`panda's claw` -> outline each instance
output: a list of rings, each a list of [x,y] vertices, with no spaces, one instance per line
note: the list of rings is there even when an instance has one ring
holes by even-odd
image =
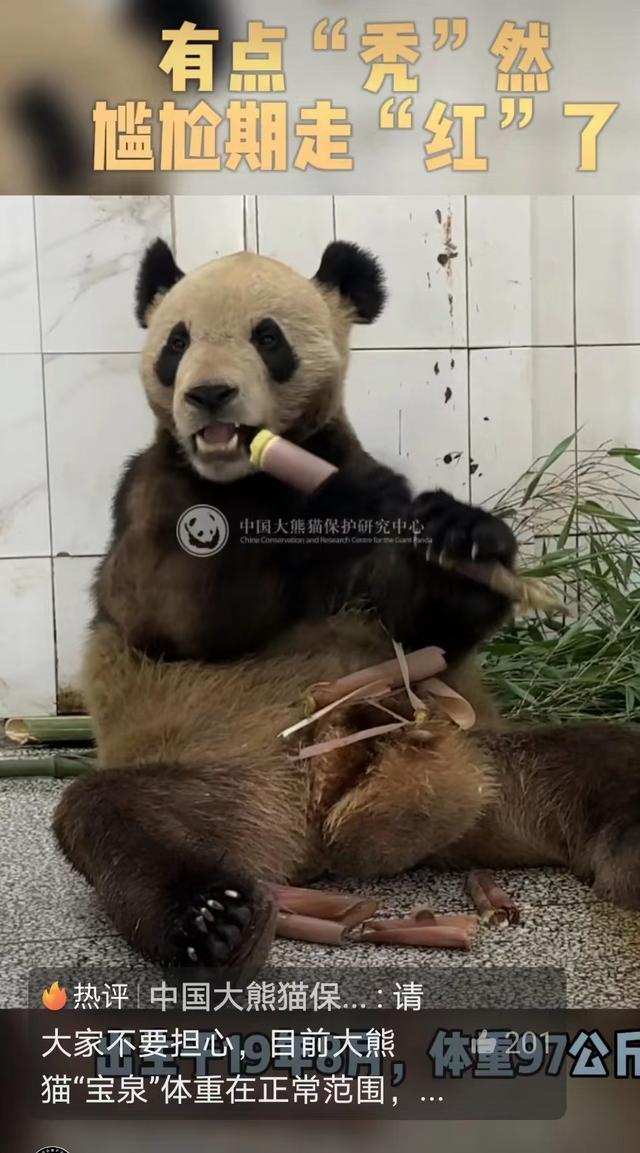
[[[221,884],[209,890],[200,888],[195,899],[186,903],[184,916],[179,917],[172,934],[174,945],[174,965],[197,966],[204,968],[241,967],[246,957],[250,955],[255,941],[261,941],[272,927],[273,915],[272,903],[264,890],[259,887],[225,887]]]

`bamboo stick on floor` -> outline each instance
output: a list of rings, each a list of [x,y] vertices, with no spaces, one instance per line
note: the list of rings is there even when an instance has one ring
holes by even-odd
[[[51,717],[18,717],[7,720],[5,726],[5,736],[14,743],[23,746],[38,744],[52,745],[57,744],[92,744],[94,740],[94,729],[92,719],[88,716],[53,716]]]
[[[76,777],[95,770],[97,763],[96,758],[88,752],[82,756],[55,754],[36,757],[27,755],[13,758],[0,758],[0,779],[13,778],[35,778],[46,777],[62,779]]]

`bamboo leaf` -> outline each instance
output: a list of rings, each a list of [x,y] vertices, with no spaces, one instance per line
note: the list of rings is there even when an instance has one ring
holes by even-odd
[[[558,444],[545,459],[540,467],[534,475],[525,492],[521,502],[523,505],[527,503],[537,488],[543,476],[548,470],[564,453],[574,442],[577,434],[574,432]]]
[[[564,549],[572,527],[574,525],[578,504],[577,498],[573,504],[564,526],[557,540],[557,549],[562,550]]]

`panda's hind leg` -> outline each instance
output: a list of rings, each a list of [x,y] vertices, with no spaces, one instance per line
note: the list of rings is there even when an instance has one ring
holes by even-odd
[[[592,884],[597,895],[627,908],[640,909],[640,727],[595,721],[558,725],[549,724],[485,732],[477,736],[486,752],[491,755],[500,783],[500,803],[489,815],[487,826],[480,831],[486,847],[499,846],[505,839],[513,845],[516,832],[518,844],[509,863],[516,865],[526,860],[533,848],[541,857],[570,867],[579,878]]]
[[[182,766],[149,765],[132,768],[101,769],[75,781],[66,790],[54,816],[54,831],[67,858],[94,886],[112,922],[132,946],[152,961],[174,966],[202,966],[235,978],[245,978],[256,972],[267,956],[274,935],[275,909],[267,888],[257,882],[242,851],[245,830],[227,819],[223,794],[219,810],[212,808],[207,770],[188,769]]]

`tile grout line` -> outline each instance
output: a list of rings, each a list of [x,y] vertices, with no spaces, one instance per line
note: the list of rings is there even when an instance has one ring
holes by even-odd
[[[437,352],[456,351],[460,352],[471,351],[485,352],[540,350],[562,350],[614,348],[640,348],[640,341],[628,342],[605,342],[599,341],[561,344],[550,343],[532,344],[466,345],[446,344],[378,346],[354,346],[352,351],[378,352]],[[0,361],[4,358],[45,356],[52,360],[64,357],[82,356],[87,357],[138,357],[140,349],[120,350],[92,350],[83,351],[71,350],[11,352],[0,352]]]
[[[106,554],[79,554],[14,554],[0,555],[0,563],[21,560],[37,561],[38,560],[48,560],[52,561],[59,560],[102,560]]]
[[[58,648],[54,562],[52,499],[51,494],[51,480],[47,400],[46,386],[43,319],[37,216],[37,199],[33,195],[32,202],[33,241],[34,246],[40,351],[45,453],[45,465],[47,489],[47,502],[49,522],[49,556],[51,595],[54,684],[54,707],[56,714],[59,689]]]

